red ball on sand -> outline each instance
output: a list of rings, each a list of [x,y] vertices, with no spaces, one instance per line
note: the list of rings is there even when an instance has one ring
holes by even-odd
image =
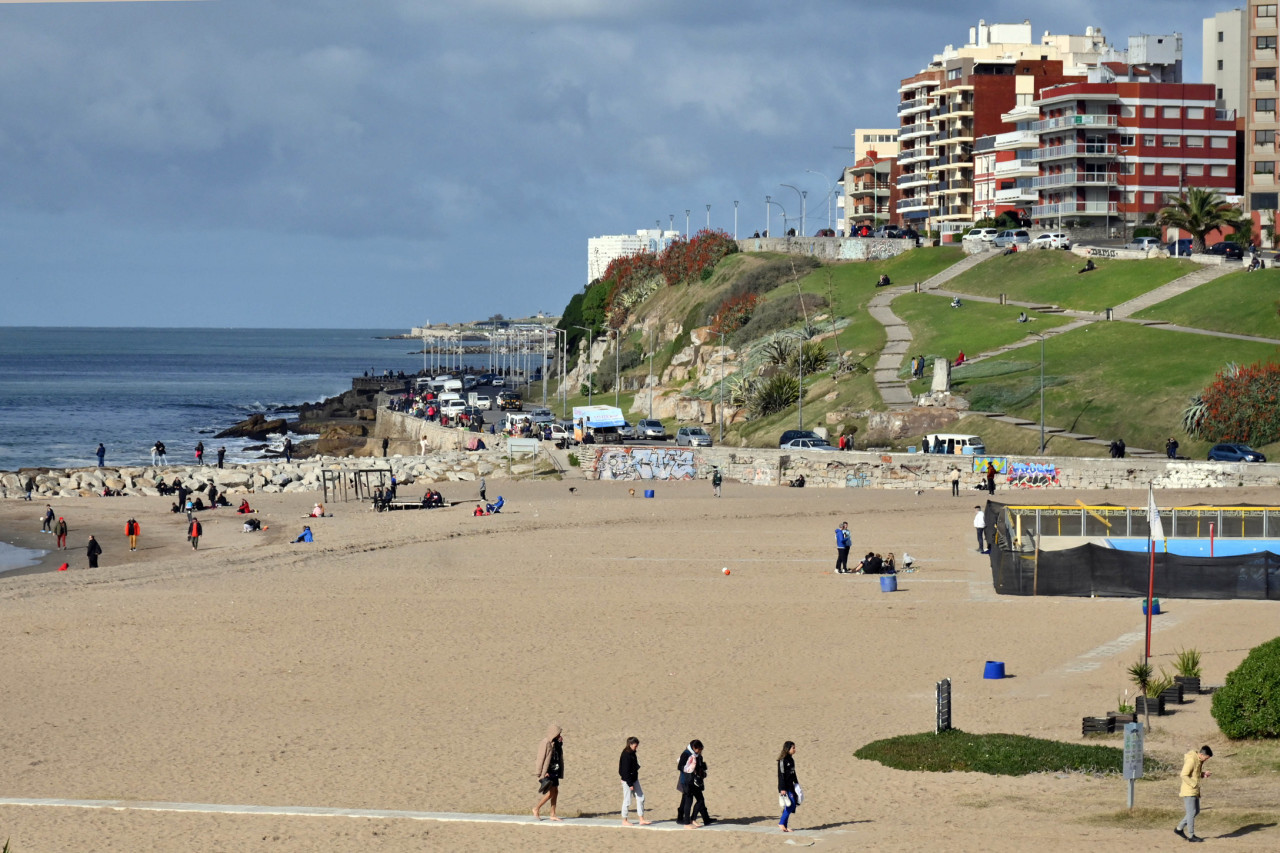
[[[731,574],[730,569],[726,567],[722,569],[723,573],[723,574],[727,576]]]

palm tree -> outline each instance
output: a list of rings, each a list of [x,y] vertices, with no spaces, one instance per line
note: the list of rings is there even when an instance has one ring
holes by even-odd
[[[1170,204],[1159,211],[1156,219],[1160,225],[1187,231],[1192,235],[1192,252],[1199,253],[1204,251],[1206,234],[1227,227],[1236,228],[1241,218],[1240,210],[1229,204],[1216,191],[1192,187],[1183,196],[1173,199]]]

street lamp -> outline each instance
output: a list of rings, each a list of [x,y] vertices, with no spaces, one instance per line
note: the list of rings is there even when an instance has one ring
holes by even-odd
[[[734,207],[734,236],[735,242],[738,238],[738,207],[739,203],[736,199],[733,203]]]
[[[833,229],[833,212],[832,208],[837,182],[833,182],[827,192],[828,216],[828,230]],[[806,173],[817,175],[825,180],[826,176],[821,173],[814,170],[805,169]]]
[[[706,204],[706,212],[707,216],[706,221],[706,229],[710,232],[710,216],[711,204]]]
[[[593,405],[593,385],[594,371],[591,356],[591,349],[592,339],[594,334],[593,329],[576,325],[572,328],[580,329],[587,333],[588,390],[589,392],[588,406]]]
[[[784,221],[784,233],[785,231],[785,225],[787,217],[785,209],[780,203],[775,202],[771,202],[771,197],[767,196],[766,198],[767,202],[767,211],[769,205],[778,206],[782,212],[782,214]]]
[[[686,209],[686,227],[685,236],[687,241],[689,237],[689,229],[690,213],[691,213],[690,209]]]
[[[620,329],[613,330],[615,341],[615,408],[619,408],[620,374]]]
[[[806,193],[794,186],[789,184],[779,184],[781,186],[793,189],[801,197],[802,205],[801,230],[800,236],[804,237],[804,228],[805,224],[804,221],[805,199]]]
[[[770,209],[771,200],[771,196],[766,194],[766,221],[764,235],[765,237],[769,237],[771,208]]]
[[[1045,354],[1044,349],[1045,335],[1033,332],[1031,334],[1040,339],[1040,443],[1039,452],[1042,456],[1046,451],[1045,431],[1045,379],[1044,375],[1045,361]]]
[[[653,337],[652,329],[650,332],[649,351],[649,375],[646,387],[648,392],[648,419],[652,420],[653,415],[652,411],[653,397],[653,358],[654,354]]]

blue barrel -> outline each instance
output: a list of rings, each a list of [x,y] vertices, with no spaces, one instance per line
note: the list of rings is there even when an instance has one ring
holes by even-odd
[[[1152,599],[1151,615],[1160,615],[1161,611],[1160,602],[1158,598]],[[1147,603],[1144,598],[1142,601],[1142,612],[1145,616],[1147,613]]]
[[[984,679],[1003,679],[1005,676],[1005,666],[1004,662],[996,661],[986,661],[984,671]]]
[[[654,490],[650,489],[646,489],[644,492],[644,498],[654,498],[655,494]]]
[[[882,592],[892,592],[897,591],[897,577],[895,573],[894,575],[882,575],[880,578],[880,587]]]

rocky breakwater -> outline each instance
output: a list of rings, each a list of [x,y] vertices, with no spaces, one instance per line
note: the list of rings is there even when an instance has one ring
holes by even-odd
[[[378,397],[382,390],[380,384],[357,388],[315,404],[305,403],[295,409],[280,409],[281,413],[296,411],[298,418],[292,421],[282,417],[270,418],[258,413],[218,433],[215,438],[243,438],[266,442],[273,436],[296,435],[313,437],[295,442],[292,455],[300,458],[359,455],[364,451]],[[275,456],[279,451],[270,451],[264,446],[250,449],[264,450],[266,456]]]

